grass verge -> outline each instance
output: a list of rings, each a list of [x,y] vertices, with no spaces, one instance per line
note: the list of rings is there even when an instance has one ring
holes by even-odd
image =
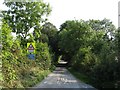
[[[94,88],[94,84],[92,83],[92,79],[88,76],[82,73],[78,72],[72,68],[68,68],[69,72],[73,74],[76,78],[85,83],[88,84],[92,85]],[[95,88],[96,88],[96,87],[95,86]]]
[[[99,83],[95,82],[97,83],[93,82],[93,81],[90,77],[82,73],[77,71],[72,68],[68,68],[69,72],[73,74],[76,78],[83,82],[87,84],[89,84],[96,88],[96,89],[100,90],[104,88],[107,88],[105,89],[110,88],[114,89],[117,88],[115,89],[120,90],[120,81],[116,81],[106,82]]]
[[[40,71],[36,73],[33,73],[33,75],[31,75],[23,79],[22,84],[25,85],[23,86],[27,88],[28,87],[32,87],[36,85],[36,84],[40,82],[46,77],[47,77],[47,75],[52,71],[48,70],[43,70],[45,71]]]

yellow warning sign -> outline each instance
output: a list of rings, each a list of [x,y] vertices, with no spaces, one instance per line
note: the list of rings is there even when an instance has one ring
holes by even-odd
[[[35,53],[35,43],[27,43],[27,53]]]

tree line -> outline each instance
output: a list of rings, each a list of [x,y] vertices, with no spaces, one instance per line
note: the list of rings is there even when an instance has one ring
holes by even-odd
[[[120,68],[119,49],[119,29],[116,29],[115,27],[110,20],[106,19],[102,19],[104,20],[90,20],[86,21],[82,20],[69,20],[62,24],[58,35],[58,46],[60,50],[60,54],[63,55],[63,59],[67,61],[68,61],[68,66],[73,68],[77,72],[83,73],[91,78],[93,84],[95,84],[94,86],[98,88],[103,88],[108,87],[106,88],[113,87],[111,88],[119,87],[120,73]]]
[[[2,82],[2,84],[1,86],[5,88],[25,88],[34,86],[47,76],[53,69],[54,71],[55,66],[53,61],[55,56],[49,44],[50,43],[52,42],[49,36],[49,34],[51,34],[52,33],[44,34],[44,26],[43,24],[47,25],[46,21],[47,19],[46,18],[49,14],[51,11],[50,5],[46,3],[45,4],[42,0],[39,2],[4,2],[4,3],[9,9],[6,11],[2,11],[2,17],[3,15],[1,30],[2,30],[1,37],[2,47],[2,51],[1,55],[2,57],[2,75],[0,78]],[[30,60],[28,59],[27,50],[27,43],[35,43],[35,60]],[[11,33],[15,32],[16,36],[17,37],[13,37]],[[32,33],[29,33],[30,29],[34,29]],[[54,30],[50,30],[52,31],[56,30],[57,31],[54,25],[53,26]]]

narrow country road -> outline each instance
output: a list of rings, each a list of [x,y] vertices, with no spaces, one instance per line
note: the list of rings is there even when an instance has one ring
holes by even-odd
[[[70,88],[74,89],[79,88],[79,90],[83,89],[87,90],[91,89],[92,90],[97,90],[95,88],[78,80],[64,67],[57,67],[55,71],[52,72],[54,73],[49,74],[48,77],[47,77],[40,83],[34,87],[34,89],[37,88],[35,89],[40,88],[38,89],[43,88],[60,88],[58,89],[63,88],[64,90],[64,88],[68,89],[67,88],[71,89]]]

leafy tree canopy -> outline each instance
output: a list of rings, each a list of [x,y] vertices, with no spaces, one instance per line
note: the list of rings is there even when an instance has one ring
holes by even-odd
[[[43,18],[44,15],[44,17],[48,15],[49,15],[50,11],[51,13],[50,5],[45,3],[41,0],[39,1],[41,2],[24,2],[26,1],[22,2],[4,2],[4,4],[10,9],[6,11],[3,11],[4,18],[12,29],[12,32],[14,32],[18,35],[21,35],[23,39],[27,39],[26,38],[30,29],[33,27],[35,28],[36,26],[38,27],[41,25],[39,24],[43,22],[47,19]]]

